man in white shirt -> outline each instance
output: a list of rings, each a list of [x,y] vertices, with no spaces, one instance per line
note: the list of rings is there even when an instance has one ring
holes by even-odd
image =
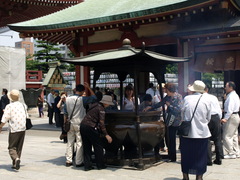
[[[209,89],[206,85],[205,92],[206,90],[205,96],[210,100],[211,104],[211,119],[209,123],[208,124],[209,129],[211,133],[211,137],[209,138],[208,155],[208,165],[212,165],[212,148],[211,141],[213,141],[215,146],[216,158],[213,162],[215,164],[221,165],[222,163],[223,154],[223,150],[221,134],[221,124],[220,120],[222,116],[222,111],[218,100],[217,97],[211,94],[208,94]]]
[[[48,110],[49,124],[53,124],[53,120],[54,110],[54,94],[55,92],[53,88],[49,94],[48,94],[47,98]]]
[[[227,159],[234,159],[238,157],[240,157],[239,151],[238,138],[238,127],[240,122],[239,113],[238,115],[240,105],[239,98],[235,90],[236,86],[234,82],[230,81],[228,82],[227,82],[225,86],[225,90],[227,95],[226,100],[224,104],[224,118],[220,121],[223,125],[223,140],[224,158]]]
[[[67,133],[67,137],[68,143],[67,141],[66,156],[66,167],[69,167],[73,165],[72,161],[73,159],[73,150],[75,140],[76,142],[76,150],[75,163],[76,167],[80,167],[83,166],[83,154],[82,139],[80,133],[80,124],[86,114],[86,110],[85,107],[90,103],[97,101],[97,98],[94,93],[90,87],[88,83],[85,82],[84,85],[80,84],[76,86],[76,91],[75,95],[66,98],[66,103],[64,108],[64,112],[65,116],[64,120],[65,122],[68,117],[71,122],[70,129]],[[89,91],[91,96],[83,96],[84,92],[85,92],[85,88]]]
[[[152,103],[155,104],[159,102],[160,102],[160,95],[159,90],[155,87],[154,87],[153,83],[149,83],[149,88],[146,90],[146,94],[150,94],[152,97]]]

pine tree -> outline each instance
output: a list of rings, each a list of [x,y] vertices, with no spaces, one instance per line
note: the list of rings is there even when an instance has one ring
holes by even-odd
[[[41,61],[49,62],[50,61],[57,61],[61,59],[62,57],[60,53],[57,52],[61,49],[57,47],[56,46],[55,48],[56,44],[45,41],[37,40],[37,46],[38,48],[42,48],[41,50],[37,51],[37,53],[33,55],[36,57],[36,60]]]

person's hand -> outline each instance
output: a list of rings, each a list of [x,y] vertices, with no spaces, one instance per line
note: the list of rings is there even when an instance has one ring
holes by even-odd
[[[145,108],[144,107],[143,112],[146,112],[151,109],[151,106],[149,106]]]
[[[108,143],[112,143],[112,140],[111,136],[107,135],[105,136],[108,142]]]
[[[170,102],[168,101],[166,101],[166,105],[169,106],[170,104]]]
[[[86,82],[84,82],[84,86],[88,89],[90,89],[90,87],[88,83]]]
[[[221,123],[226,123],[228,121],[225,119],[221,119]]]

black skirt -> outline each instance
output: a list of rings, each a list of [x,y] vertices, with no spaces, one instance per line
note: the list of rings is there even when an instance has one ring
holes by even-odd
[[[181,137],[181,160],[181,164],[182,172],[188,174],[202,175],[206,172],[207,168],[207,162],[208,142],[208,138],[198,139],[200,138],[187,138]]]

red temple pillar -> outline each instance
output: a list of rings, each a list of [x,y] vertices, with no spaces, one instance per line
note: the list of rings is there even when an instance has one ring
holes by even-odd
[[[184,63],[179,63],[178,66],[178,92],[183,95],[184,93]],[[183,57],[183,47],[180,39],[178,39],[177,49],[177,53],[178,57]]]
[[[84,67],[83,70],[83,77],[84,75],[83,79],[85,81],[81,83],[88,82],[86,83],[90,84],[90,67]],[[88,47],[87,49],[88,45],[88,38],[89,37],[85,36],[83,38],[83,45],[82,43],[83,50],[83,54],[81,55],[85,56],[88,55],[89,51],[88,53]]]

